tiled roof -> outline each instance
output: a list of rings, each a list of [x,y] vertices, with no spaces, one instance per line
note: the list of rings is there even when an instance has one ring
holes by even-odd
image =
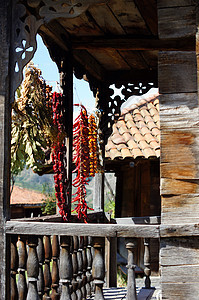
[[[38,204],[38,205],[43,203],[43,199],[47,198],[41,193],[31,190],[23,188],[16,186],[15,185],[11,194],[10,204],[24,204],[34,204],[32,205]]]
[[[108,140],[107,144],[105,148],[105,157],[112,160],[117,159],[133,158],[134,159],[141,157],[145,158],[160,157],[160,133],[159,110],[159,104],[158,93],[146,97],[143,100],[143,96],[136,104],[131,104],[128,108],[124,108],[121,113],[121,116],[116,123],[112,126],[112,133]]]

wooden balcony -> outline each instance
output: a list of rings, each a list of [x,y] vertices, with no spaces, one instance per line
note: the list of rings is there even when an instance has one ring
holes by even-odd
[[[154,293],[154,289],[151,289],[150,248],[150,243],[151,239],[158,239],[160,235],[159,232],[160,224],[151,225],[148,220],[148,224],[138,224],[144,221],[137,217],[136,223],[134,218],[129,218],[123,220],[115,219],[115,224],[95,224],[44,222],[39,221],[33,222],[22,220],[8,221],[6,227],[6,232],[10,239],[11,258],[10,271],[11,293],[11,299],[65,299],[78,300],[93,299],[97,300],[106,299],[145,299]],[[124,242],[128,253],[128,264],[127,262],[128,275],[127,288],[111,288],[111,277],[115,275],[117,263],[116,258],[116,249],[111,248],[111,241],[116,242],[119,237],[125,238]],[[142,241],[144,249],[144,274],[145,278],[143,280],[145,289],[141,289],[140,282],[136,288],[134,253],[138,244],[138,240]]]

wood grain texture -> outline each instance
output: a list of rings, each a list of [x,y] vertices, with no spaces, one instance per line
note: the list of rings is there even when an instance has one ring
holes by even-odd
[[[180,194],[178,195],[164,196],[163,194],[162,199],[162,211],[161,216],[162,224],[167,224],[171,225],[175,223],[175,224],[190,223],[198,223],[199,221],[199,194]]]
[[[181,6],[180,3],[178,7],[170,7],[158,9],[158,26],[159,36],[161,39],[164,38],[182,38],[190,36],[195,36],[196,32],[196,16],[195,5],[191,6]]]
[[[189,282],[187,283],[182,282],[174,283],[176,282],[164,283],[164,281],[161,285],[162,289],[162,299],[167,300],[177,300],[175,299],[185,300],[189,299],[194,300],[198,300],[198,282],[190,284]],[[187,276],[189,275],[188,273]]]
[[[63,235],[70,235],[75,232],[79,236],[91,236],[106,237],[104,236],[114,237],[118,236],[119,237],[148,237],[155,238],[159,237],[159,225],[128,225],[106,224],[88,224],[60,223],[58,227],[56,223],[48,223],[47,227],[45,223],[35,222],[28,222],[8,221],[6,224],[6,232],[12,234],[21,234],[42,235],[40,234],[48,235],[52,234]]]
[[[161,262],[161,266],[174,266],[179,265],[177,266],[192,265],[199,265],[199,240],[196,236],[192,238],[167,238],[161,239],[161,247],[160,252]]]
[[[171,93],[176,93],[197,92],[197,71],[196,56],[195,52],[189,52],[189,53],[182,51],[176,52],[178,51],[170,51],[166,52],[159,52],[159,76],[158,80],[159,82],[159,90],[161,94]]]
[[[1,252],[0,261],[1,268],[0,271],[0,291],[1,299],[10,299],[9,271],[6,268],[6,260],[9,266],[8,262],[10,258],[8,253],[9,253],[8,243],[6,239],[5,230],[5,223],[6,219],[9,219],[9,208],[10,178],[9,174],[10,158],[9,154],[10,134],[10,107],[9,90],[10,86],[9,69],[9,54],[10,46],[11,18],[11,1],[2,0],[0,7],[0,39],[1,43],[0,60],[0,79],[1,77],[0,86],[0,139],[1,143],[0,148],[0,164],[1,168],[0,173],[0,254]]]
[[[190,223],[188,224],[184,224],[164,225],[160,225],[160,237],[181,237],[188,236],[186,237],[198,236],[199,234],[199,223]],[[189,248],[189,245],[188,246]]]
[[[193,6],[195,5],[197,0],[157,0],[157,7],[160,8],[177,7],[189,6]]]

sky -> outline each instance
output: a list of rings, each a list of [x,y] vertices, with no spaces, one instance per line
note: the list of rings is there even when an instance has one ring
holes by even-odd
[[[37,49],[35,54],[32,60],[35,65],[42,71],[42,75],[45,80],[47,84],[53,86],[53,91],[59,91],[57,90],[56,89],[56,82],[60,83],[59,82],[59,74],[58,69],[56,65],[52,60],[46,47],[43,43],[42,39],[38,34],[37,37]],[[80,102],[85,105],[88,110],[88,111],[92,112],[95,106],[95,100],[92,93],[89,88],[89,83],[84,80],[78,80],[74,75],[73,91],[74,99],[74,103],[80,103]]]

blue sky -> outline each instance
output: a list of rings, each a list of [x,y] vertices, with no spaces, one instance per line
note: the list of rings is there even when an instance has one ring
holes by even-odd
[[[43,78],[46,80],[47,84],[52,85],[54,91],[56,86],[56,82],[59,82],[59,74],[58,69],[56,65],[52,60],[47,49],[43,43],[42,39],[38,34],[37,36],[37,50],[32,60],[36,66],[40,69],[41,69]],[[79,80],[74,77],[74,103],[80,103],[80,102],[85,105],[88,110],[92,111],[93,108],[94,110],[95,104],[95,100],[89,88],[89,86],[87,82],[83,80]]]

